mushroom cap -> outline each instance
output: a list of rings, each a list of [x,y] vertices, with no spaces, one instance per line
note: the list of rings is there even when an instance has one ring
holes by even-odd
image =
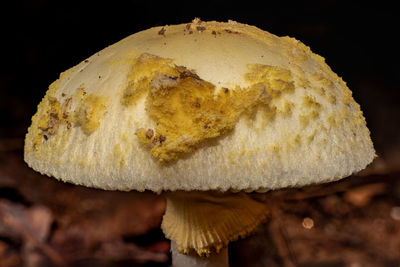
[[[64,181],[86,186],[114,190],[150,190],[158,192],[165,190],[181,190],[260,191],[327,182],[343,178],[361,170],[374,159],[375,153],[363,114],[344,81],[333,72],[321,57],[311,52],[309,47],[291,37],[278,37],[255,27],[230,21],[226,23],[195,20],[191,23],[152,28],[132,35],[104,49],[61,74],[59,79],[52,83],[40,104],[25,139],[25,161],[35,170]]]

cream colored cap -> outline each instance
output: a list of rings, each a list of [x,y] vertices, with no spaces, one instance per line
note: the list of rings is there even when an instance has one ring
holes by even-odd
[[[361,170],[374,159],[375,153],[363,115],[346,84],[331,70],[322,57],[312,53],[308,47],[293,38],[276,36],[255,27],[230,21],[226,23],[201,21],[197,19],[191,23],[152,28],[132,35],[108,47],[60,75],[59,79],[52,84],[39,106],[25,140],[25,161],[35,170],[58,179],[76,184],[105,189],[132,190],[233,190],[258,191],[333,181]]]

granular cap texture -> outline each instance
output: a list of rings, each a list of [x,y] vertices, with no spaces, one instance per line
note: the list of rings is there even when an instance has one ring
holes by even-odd
[[[25,140],[25,161],[35,170],[61,180],[87,186],[115,190],[182,190],[259,191],[333,181],[345,177],[362,169],[374,159],[375,153],[363,114],[344,81],[331,70],[322,57],[315,54],[301,42],[289,37],[279,37],[251,26],[234,22],[203,22],[196,20],[191,23],[153,28],[134,34],[108,47],[61,74],[59,79],[51,84],[34,117]]]

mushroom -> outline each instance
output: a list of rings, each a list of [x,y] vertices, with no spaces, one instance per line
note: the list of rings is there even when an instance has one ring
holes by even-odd
[[[108,190],[149,190],[166,195],[167,206],[162,225],[165,236],[172,240],[173,263],[177,266],[227,266],[227,244],[250,233],[268,217],[268,206],[249,197],[248,193],[334,181],[360,171],[374,159],[375,153],[363,115],[345,82],[333,72],[321,57],[311,52],[310,48],[294,38],[276,36],[252,26],[235,22],[205,22],[195,19],[192,23],[152,28],[132,35],[108,47],[61,74],[59,79],[52,83],[40,104],[25,139],[25,161],[35,170],[66,182]]]

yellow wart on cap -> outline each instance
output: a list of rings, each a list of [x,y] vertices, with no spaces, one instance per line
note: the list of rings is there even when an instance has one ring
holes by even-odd
[[[142,96],[146,92],[149,90],[149,84],[152,78],[156,73],[161,72],[166,75],[171,74],[169,75],[177,74],[171,67],[173,60],[160,57],[146,53],[141,54],[141,55],[134,59],[133,63],[127,75],[127,80],[129,81],[124,90],[121,102],[123,105],[128,106],[135,104],[135,101]]]
[[[128,76],[129,81],[123,93],[121,101],[123,105],[128,106],[133,104],[142,94],[147,93],[146,102],[146,110],[150,117],[155,121],[157,125],[149,137],[147,129],[140,129],[135,133],[140,143],[150,150],[152,155],[160,162],[169,162],[177,159],[182,153],[189,153],[195,150],[197,145],[206,140],[222,136],[233,129],[239,117],[243,114],[252,114],[255,109],[263,109],[267,115],[266,118],[274,116],[276,112],[284,114],[291,114],[293,103],[284,101],[278,109],[275,105],[270,105],[271,99],[278,98],[285,93],[294,92],[294,84],[291,80],[291,72],[279,67],[256,64],[248,66],[249,70],[244,79],[251,85],[245,88],[237,87],[233,89],[225,88],[217,89],[215,85],[202,79],[193,71],[181,66],[174,65],[172,59],[166,59],[147,54],[142,54],[136,59]]]
[[[39,106],[40,113],[36,114],[32,120],[31,133],[34,137],[32,143],[34,151],[38,150],[40,145],[46,142],[55,141],[54,138],[58,140],[67,134],[72,126],[72,122],[76,126],[80,126],[85,133],[85,134],[89,135],[95,131],[99,126],[101,120],[105,113],[106,109],[105,98],[102,96],[91,94],[92,95],[87,95],[83,87],[81,86],[72,97],[66,97],[63,93],[61,101],[60,100],[48,93],[44,98]],[[78,102],[79,104],[77,108],[72,112],[72,102]],[[49,90],[49,92],[53,92],[55,90]]]
[[[67,126],[67,128],[71,126],[69,115],[69,111],[71,99],[67,99],[61,104],[55,96],[55,95],[58,90],[57,83],[58,85],[58,80],[51,85],[50,84],[49,90],[46,95],[41,102],[38,107],[38,111],[32,119],[32,125],[30,128],[30,133],[34,136],[32,144],[34,151],[37,151],[40,145],[54,135],[58,133],[59,129],[62,125]]]
[[[100,125],[101,120],[105,114],[107,106],[106,105],[106,101],[104,96],[93,94],[84,96],[74,114],[74,121],[76,125],[81,127],[85,134],[89,135],[93,133]]]
[[[280,67],[272,66],[257,64],[248,64],[249,72],[245,75],[245,79],[249,82],[253,83],[261,83],[265,88],[266,93],[274,97],[280,96],[283,92],[293,92],[295,87],[294,86],[294,82],[292,81],[291,72],[288,70]]]
[[[118,162],[119,162],[120,166],[122,166],[126,165],[126,162],[123,150],[122,149],[120,144],[118,143],[114,145],[113,152],[111,156],[111,158]]]
[[[307,95],[303,97],[302,107],[304,111],[300,116],[299,114],[299,120],[302,127],[305,128],[309,123],[311,121],[319,117],[319,113],[321,109],[322,105],[319,102],[318,103],[314,97]]]
[[[48,104],[47,105],[47,112],[41,115],[38,122],[38,128],[44,132],[50,135],[55,134],[58,129],[61,119],[61,109],[60,104],[56,98],[54,97],[48,97],[47,100]]]

